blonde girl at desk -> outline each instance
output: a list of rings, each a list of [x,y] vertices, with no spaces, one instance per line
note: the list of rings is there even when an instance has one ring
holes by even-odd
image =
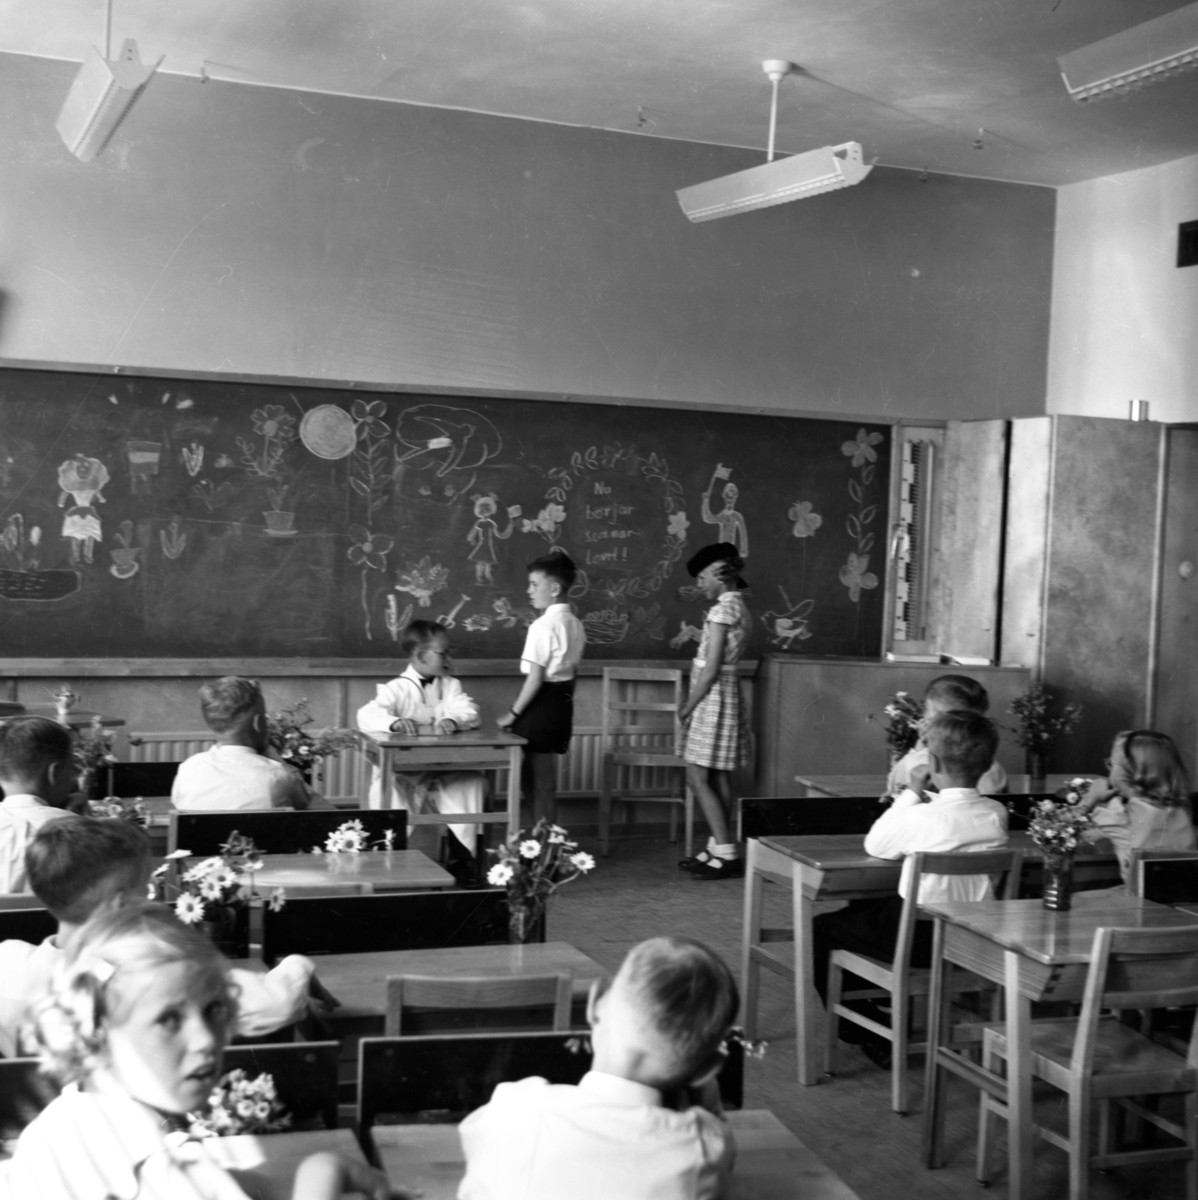
[[[741,700],[737,668],[751,629],[751,618],[740,593],[746,586],[740,574],[745,562],[730,542],[720,542],[698,551],[686,566],[705,598],[715,602],[706,614],[697,655],[693,663],[688,697],[679,710],[681,733],[679,753],[687,764],[688,781],[713,832],[706,849],[679,864],[697,879],[714,881],[743,875],[740,847],[732,837],[732,770],[749,764],[749,733],[746,713]]]

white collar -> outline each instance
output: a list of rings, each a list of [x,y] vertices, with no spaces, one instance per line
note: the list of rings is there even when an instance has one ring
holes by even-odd
[[[30,794],[15,794],[6,797],[1,803],[6,807],[17,808],[53,807],[37,796]]]
[[[568,602],[556,602],[547,606],[544,611],[544,616],[552,612],[563,611],[569,611],[571,606]]]
[[[976,788],[953,787],[943,789],[937,793],[931,793],[933,803],[939,802],[952,803],[957,803],[975,800],[981,798]]]
[[[584,1075],[579,1085],[580,1089],[613,1103],[631,1107],[662,1107],[662,1095],[660,1091],[647,1085],[608,1073],[591,1070]]]
[[[400,677],[414,683],[423,690],[429,684],[440,678],[435,676],[425,677],[420,674],[411,663],[409,664]]]

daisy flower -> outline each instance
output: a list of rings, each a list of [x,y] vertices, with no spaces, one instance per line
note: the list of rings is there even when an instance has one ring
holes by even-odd
[[[272,912],[279,912],[285,903],[285,891],[282,887],[277,887],[272,890],[268,903],[268,906]]]
[[[570,862],[580,871],[585,873],[593,869],[596,864],[592,855],[586,852],[578,852],[570,857]]]
[[[487,880],[493,886],[497,887],[506,885],[512,878],[514,874],[513,868],[506,863],[498,863],[491,867],[487,874]]]
[[[193,925],[204,919],[204,905],[198,897],[188,894],[182,894],[175,903],[175,914],[184,924]]]
[[[537,857],[541,851],[541,843],[533,839],[528,839],[520,843],[519,848],[519,852],[522,857],[532,859]]]

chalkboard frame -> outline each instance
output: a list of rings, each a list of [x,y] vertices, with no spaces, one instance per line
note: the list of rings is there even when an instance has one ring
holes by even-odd
[[[85,364],[12,359],[0,362],[4,370],[94,376],[99,384],[109,378],[194,382],[334,391],[352,394],[414,395],[464,400],[529,401],[649,410],[660,409],[777,418],[797,422],[834,422],[870,425],[890,431],[888,472],[879,479],[885,520],[880,527],[888,530],[896,488],[901,417],[824,410],[796,411],[778,406],[722,405],[708,402],[694,403],[683,400],[474,388],[420,383],[400,383],[188,370],[120,364]],[[235,670],[276,678],[298,674],[347,677],[377,675],[394,664],[394,656],[329,655],[325,656],[272,656],[240,655],[225,657],[202,655],[174,657],[122,655],[0,656],[0,671],[11,675],[52,676],[68,672],[86,677],[180,677],[210,675]],[[811,659],[878,661],[883,660],[892,603],[891,565],[883,545],[878,595],[884,600],[878,654],[812,654]],[[462,674],[473,675],[518,673],[509,657],[481,657],[456,660],[455,669]],[[596,673],[605,665],[644,662],[644,655],[594,664]],[[654,661],[689,663],[688,653],[654,656]],[[941,427],[945,422],[921,419],[920,426]],[[742,673],[751,673],[753,660],[742,662]]]

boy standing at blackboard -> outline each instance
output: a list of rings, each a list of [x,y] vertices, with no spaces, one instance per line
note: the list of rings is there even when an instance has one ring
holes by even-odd
[[[556,820],[556,780],[559,756],[567,751],[572,734],[574,693],[576,669],[584,653],[586,638],[582,622],[575,616],[567,599],[577,573],[571,558],[559,550],[528,563],[528,595],[533,607],[542,613],[529,628],[521,658],[525,681],[511,709],[496,722],[499,726],[527,739],[523,762],[522,781],[524,795],[532,797],[534,822],[543,817],[552,822]]]

